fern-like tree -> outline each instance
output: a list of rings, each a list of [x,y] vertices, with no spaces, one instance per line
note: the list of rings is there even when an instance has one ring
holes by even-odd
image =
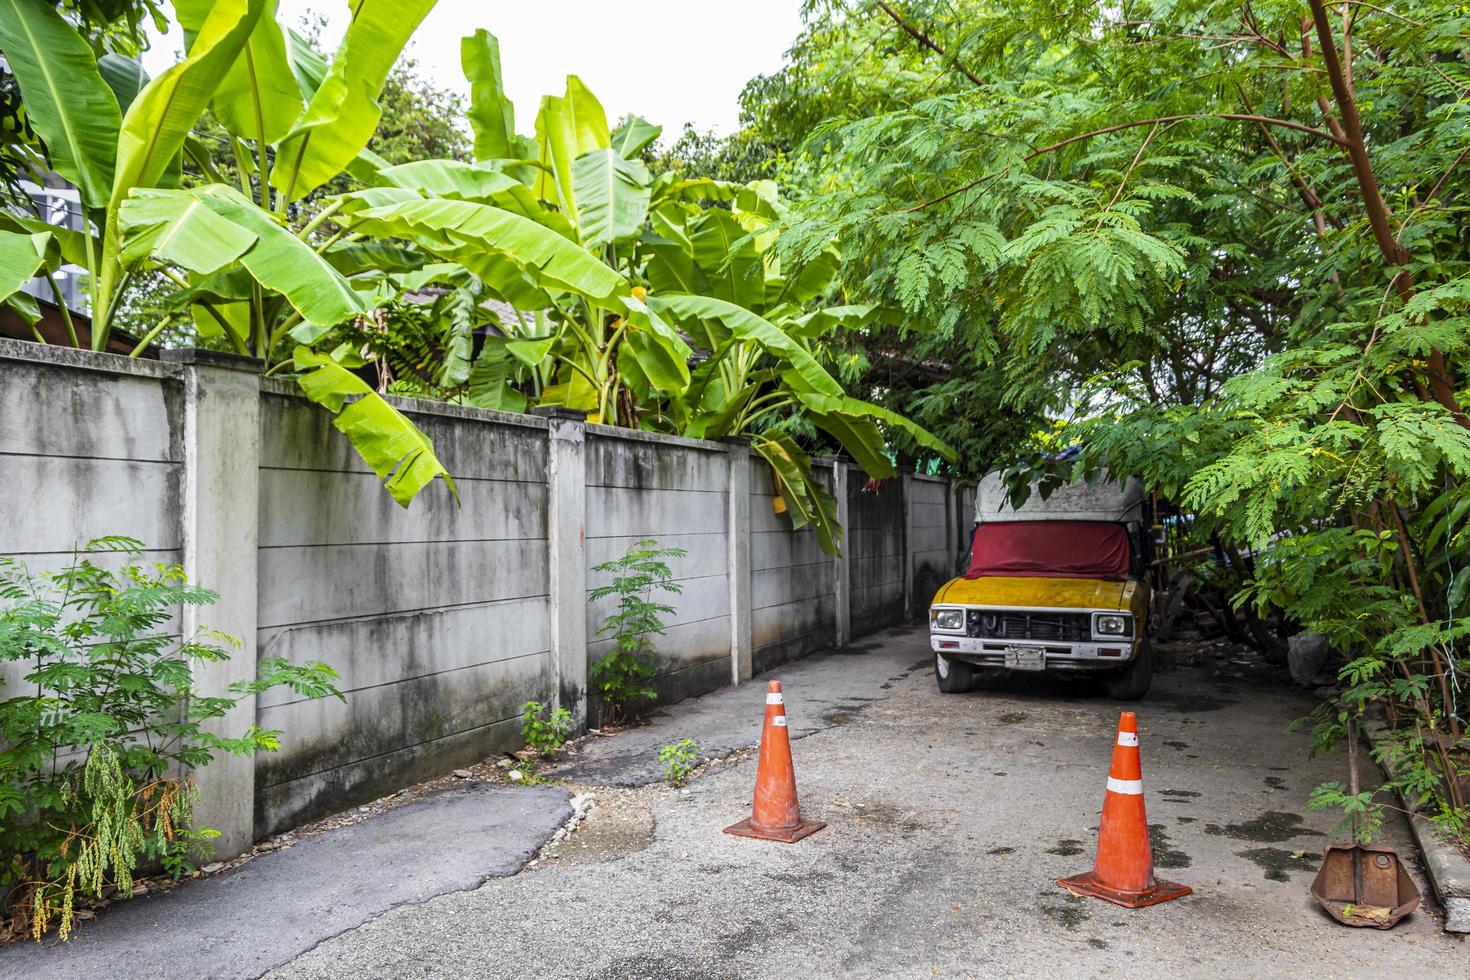
[[[911,312],[915,337],[943,341],[942,374],[915,396],[1013,409],[1047,448],[1082,441],[1081,470],[1101,462],[1142,475],[1189,516],[1200,540],[1233,554],[1238,605],[1330,636],[1346,656],[1349,701],[1381,704],[1399,724],[1379,750],[1400,760],[1398,788],[1430,808],[1448,831],[1464,834],[1467,702],[1465,534],[1470,431],[1463,405],[1470,301],[1470,252],[1463,233],[1470,180],[1463,39],[1470,31],[1465,8],[1440,0],[1382,6],[1321,0],[1081,3],[858,0],[815,8],[803,46],[855,51],[870,43],[863,64],[887,66],[850,84],[855,113],[837,104],[803,147],[814,197],[783,243],[795,252],[836,237],[847,283],[863,283]],[[809,55],[791,82],[812,91],[812,77],[850,66]],[[1346,714],[1335,706],[1318,715],[1324,745],[1343,734]],[[992,391],[965,390],[947,379],[995,372]],[[1342,787],[1327,787],[1317,800],[1359,808]]]
[[[613,639],[613,649],[592,664],[588,675],[595,692],[601,697],[603,722],[625,721],[637,706],[656,696],[650,684],[656,670],[656,649],[653,637],[664,634],[663,617],[674,613],[674,607],[658,599],[661,594],[680,594],[683,588],[675,579],[667,561],[687,556],[681,548],[658,548],[656,540],[646,539],[634,543],[618,558],[596,565],[593,570],[611,578],[608,583],[589,592],[589,599],[593,602],[616,595],[618,607],[597,627],[597,635]]]

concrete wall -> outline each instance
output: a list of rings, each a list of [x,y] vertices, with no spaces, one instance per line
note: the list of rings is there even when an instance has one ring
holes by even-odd
[[[550,686],[546,501],[546,422],[529,416],[504,416],[415,403],[411,418],[432,440],[460,490],[460,507],[441,484],[426,489],[409,509],[399,508],[323,412],[294,394],[294,385],[268,382],[262,395],[259,518],[259,655],[328,662],[340,672],[347,700],[306,701],[288,691],[271,691],[259,700],[258,724],[287,732],[281,751],[257,758],[256,824],[262,835],[335,808],[339,800],[369,798],[484,756],[486,745],[509,745],[519,733],[519,705],[529,698],[545,699]]]
[[[758,673],[833,645],[836,608],[836,570],[834,560],[823,552],[812,529],[793,531],[789,517],[775,512],[777,496],[770,467],[758,458],[750,469],[749,493],[753,670]],[[832,463],[819,465],[830,489]]]
[[[0,528],[0,551],[45,569],[64,561],[75,544],[101,534],[127,534],[147,542],[149,561],[182,561],[195,580],[221,591],[220,604],[179,616],[179,630],[218,625],[246,639],[231,665],[200,676],[206,694],[254,671],[260,658],[325,661],[339,670],[346,700],[307,701],[280,690],[243,703],[228,724],[283,730],[281,750],[252,760],[222,759],[199,773],[208,824],[225,830],[223,855],[258,838],[519,744],[519,704],[533,698],[596,721],[598,704],[587,696],[587,666],[612,647],[596,630],[615,603],[585,597],[609,578],[594,568],[644,538],[688,552],[670,563],[682,592],[672,596],[654,684],[661,703],[705,692],[923,612],[929,581],[954,563],[958,503],[947,482],[909,475],[865,491],[863,473],[849,464],[819,461],[816,466],[846,515],[846,553],[835,560],[821,552],[814,533],[775,513],[770,470],[746,448],[590,425],[562,416],[509,415],[415,401],[395,402],[429,435],[460,489],[461,506],[436,482],[406,509],[398,508],[323,411],[304,401],[291,383],[259,378],[251,361],[186,351],[164,364],[0,340],[0,489],[16,514]]]
[[[730,603],[727,518],[729,475],[728,453],[722,444],[666,437],[603,426],[586,427],[586,580],[588,591],[611,583],[612,573],[595,571],[595,566],[617,559],[640,540],[656,540],[658,548],[684,549],[685,557],[666,559],[679,593],[656,593],[652,598],[674,608],[664,619],[665,634],[654,638],[659,666],[652,683],[661,704],[722,687],[730,678]],[[617,610],[618,598],[610,595],[587,605],[587,652],[589,663],[601,658],[614,647],[612,636],[596,632],[607,616]],[[597,719],[598,698],[590,698],[591,716]]]
[[[851,637],[856,637],[902,622],[905,616],[906,585],[905,524],[905,481],[901,479],[884,481],[874,489],[869,489],[861,469],[849,465],[847,474],[848,520],[845,536],[851,585]]]
[[[174,563],[181,561],[182,389],[179,370],[170,365],[57,349],[18,341],[0,340],[0,498],[6,502],[7,517],[0,525],[0,554],[22,561],[35,573],[59,569],[70,562],[74,549],[104,535],[126,535],[146,543],[143,562]],[[0,664],[0,680],[11,688],[26,671],[20,664]]]
[[[905,491],[910,495],[908,524],[910,539],[907,547],[912,567],[911,608],[920,611],[927,608],[939,588],[955,575],[954,519],[949,480],[916,475],[908,478]]]

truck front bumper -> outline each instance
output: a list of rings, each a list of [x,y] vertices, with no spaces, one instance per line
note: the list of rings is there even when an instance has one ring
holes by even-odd
[[[1138,640],[1122,637],[1115,641],[1062,642],[1058,641],[1011,641],[989,638],[979,638],[931,632],[931,649],[950,658],[980,666],[1002,668],[1007,665],[1007,651],[1011,649],[1043,650],[1046,671],[1100,671],[1114,669],[1132,662],[1138,652]]]

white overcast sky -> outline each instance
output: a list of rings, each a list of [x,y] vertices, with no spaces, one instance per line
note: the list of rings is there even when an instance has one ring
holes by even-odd
[[[800,0],[636,0],[623,4],[597,0],[522,0],[513,3],[466,0],[440,0],[418,29],[407,50],[419,63],[419,72],[441,87],[468,93],[459,62],[459,38],[482,26],[500,39],[505,85],[516,106],[517,131],[530,136],[541,94],[561,94],[566,74],[577,74],[600,99],[611,122],[630,111],[664,126],[666,137],[677,136],[686,120],[700,129],[728,133],[738,126],[738,95],[748,78],[777,69],[800,28]],[[329,20],[323,43],[335,45],[347,23],[348,4],[280,0],[278,21],[295,28],[306,13],[323,13]],[[177,59],[183,43],[176,28],[143,56],[146,69],[155,75]]]

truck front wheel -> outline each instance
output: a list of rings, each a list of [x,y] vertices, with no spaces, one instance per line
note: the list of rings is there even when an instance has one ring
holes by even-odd
[[[963,693],[973,689],[976,679],[976,671],[973,665],[956,659],[950,659],[936,652],[935,657],[935,674],[939,690],[944,693]]]
[[[1151,642],[1146,638],[1140,642],[1139,652],[1133,663],[1116,674],[1106,682],[1106,694],[1113,699],[1128,701],[1141,699],[1145,696],[1151,685],[1153,666]]]

